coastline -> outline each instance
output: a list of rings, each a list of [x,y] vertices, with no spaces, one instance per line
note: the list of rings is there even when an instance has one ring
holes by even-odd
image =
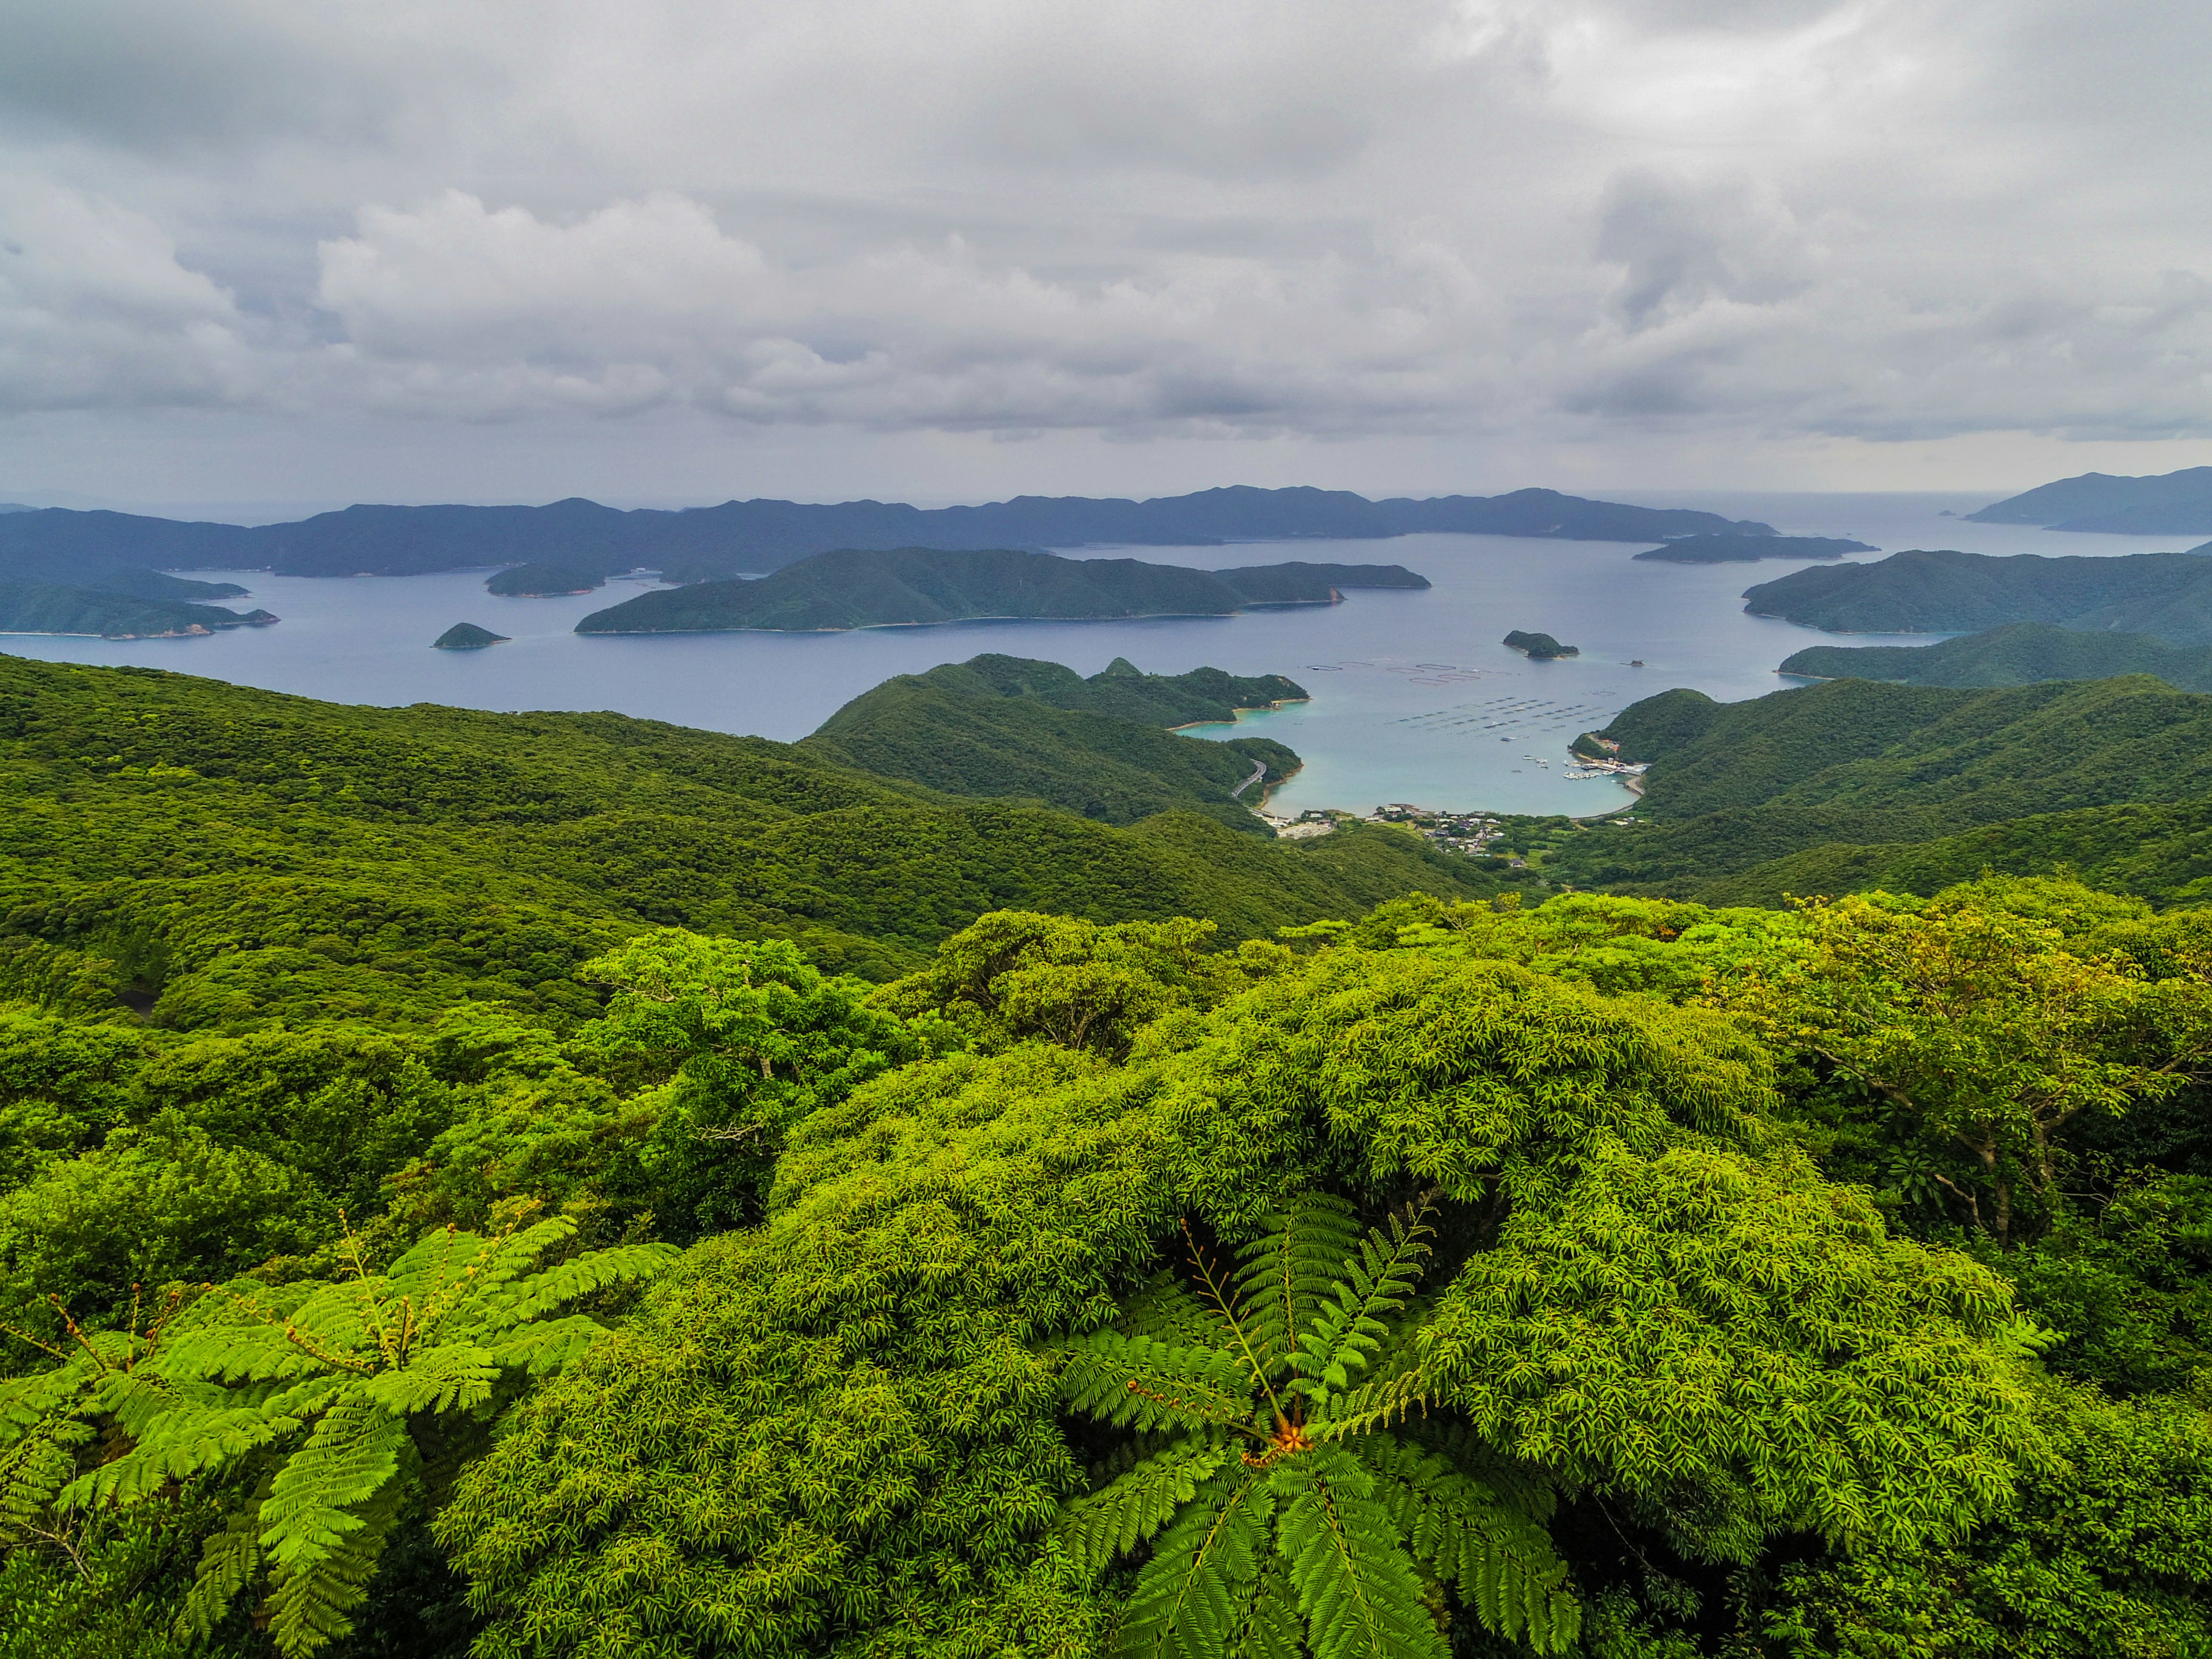
[[[678,629],[587,629],[578,627],[571,631],[581,636],[639,636],[740,632],[768,632],[789,635],[838,633],[953,626],[971,623],[1107,623],[1146,620],[1224,618],[1255,610],[1282,610],[1343,603],[1340,594],[1326,600],[1267,601],[1223,611],[1121,613],[1077,617],[994,615],[944,618],[933,621],[902,621],[854,624],[847,627],[780,628],[738,625]]]

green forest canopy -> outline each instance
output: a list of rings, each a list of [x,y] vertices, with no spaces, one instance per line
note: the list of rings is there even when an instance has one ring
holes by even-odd
[[[2211,1650],[2212,1134],[2212,926],[2063,880],[1990,877],[1923,899],[1877,894],[1797,908],[1720,908],[1664,898],[1443,890],[1458,869],[1382,830],[1346,830],[1334,865],[1177,814],[1124,830],[892,785],[793,748],[617,719],[346,709],[155,673],[0,662],[0,1320],[15,1330],[0,1388],[0,1651],[118,1656],[1111,1654],[2074,1656]],[[1048,848],[1080,854],[1057,890],[1027,896]]]

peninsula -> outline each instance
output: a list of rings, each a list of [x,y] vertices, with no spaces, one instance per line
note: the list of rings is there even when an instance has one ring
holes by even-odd
[[[2145,634],[2065,629],[2045,623],[2024,622],[1923,646],[1811,646],[1790,655],[1778,667],[1782,674],[1813,678],[1859,678],[1907,684],[1956,687],[2001,687],[2058,680],[2095,680],[2131,674],[2150,674],[2181,690],[2212,692],[2212,646],[2177,647]]]
[[[2017,622],[2044,622],[2078,629],[2108,629],[2150,635],[2174,645],[2212,644],[2212,561],[2210,544],[2190,552],[2110,556],[1978,556],[1951,550],[1911,550],[1870,563],[1808,568],[1745,591],[1746,611],[1833,632],[1906,633],[1974,633]]]
[[[32,634],[101,637],[117,640],[199,636],[240,627],[268,625],[278,619],[263,609],[243,613],[214,606],[53,584],[0,580],[0,634]]]
[[[575,632],[601,634],[741,630],[828,631],[989,619],[1096,620],[1152,616],[1226,615],[1256,605],[1329,604],[1343,587],[1427,587],[1426,580],[1400,567],[1284,564],[1211,572],[1127,559],[1081,560],[1016,550],[955,551],[907,548],[884,550],[846,550],[813,556],[759,580],[706,582],[646,592],[583,618]]]
[[[514,566],[499,571],[485,581],[487,592],[507,597],[553,597],[585,593],[604,586],[605,573],[569,565],[532,562]]]
[[[1685,563],[1711,563],[1759,561],[1767,559],[1834,559],[1853,552],[1880,550],[1872,545],[1847,538],[1806,537],[1763,536],[1729,532],[1688,536],[1633,556],[1637,560]]]
[[[1515,630],[1504,636],[1503,643],[1534,660],[1546,660],[1579,655],[1579,647],[1563,644],[1547,633],[1534,633]]]

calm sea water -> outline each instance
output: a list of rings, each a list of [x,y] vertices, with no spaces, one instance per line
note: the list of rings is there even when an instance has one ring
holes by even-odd
[[[1434,583],[1428,592],[1358,591],[1338,605],[1255,611],[1231,617],[1100,623],[994,623],[812,635],[756,634],[587,638],[569,631],[581,617],[652,584],[617,580],[590,596],[500,599],[483,592],[482,572],[405,578],[304,579],[248,573],[198,573],[241,583],[281,623],[195,640],[129,641],[0,635],[0,650],[52,660],[156,666],[331,701],[385,705],[429,702],[495,710],[607,710],[714,730],[793,740],[881,679],[988,651],[1055,660],[1091,674],[1121,655],[1148,671],[1175,673],[1207,664],[1243,674],[1285,673],[1312,692],[1312,702],[1245,717],[1233,731],[1278,738],[1299,751],[1307,767],[1272,799],[1278,811],[1409,802],[1437,808],[1590,814],[1618,809],[1630,799],[1612,780],[1565,780],[1566,744],[1636,699],[1684,684],[1731,702],[1778,689],[1778,663],[1808,642],[1880,643],[1880,636],[1838,638],[1742,612],[1741,590],[1802,567],[1792,562],[1693,568],[1633,561],[1636,545],[1428,534],[1380,542],[1256,543],[1222,548],[1130,550],[1143,559],[1205,568],[1296,560],[1405,563]],[[2030,528],[1966,525],[1941,513],[1972,511],[1987,496],[1763,495],[1696,497],[1696,504],[1800,532],[1855,536],[1889,551],[1929,545],[1990,553],[2118,554],[2185,546],[2190,539],[2063,535]],[[1499,643],[1514,629],[1548,632],[1583,651],[1577,659],[1534,664]],[[428,642],[456,622],[475,622],[513,641],[477,653],[436,653]]]

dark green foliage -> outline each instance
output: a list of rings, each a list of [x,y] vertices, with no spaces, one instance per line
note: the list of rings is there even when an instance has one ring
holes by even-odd
[[[960,663],[943,665],[919,676],[903,676],[885,683],[886,686],[918,682],[964,695],[1025,698],[1066,710],[1116,717],[1159,727],[1232,720],[1239,711],[1307,699],[1305,690],[1281,675],[1237,677],[1208,666],[1173,676],[1145,673],[1121,657],[1100,673],[1085,678],[1058,664],[988,653]]]
[[[843,550],[816,554],[757,580],[708,581],[647,592],[586,617],[576,627],[580,634],[753,629],[805,631],[1012,617],[1091,619],[1164,615],[1226,615],[1252,603],[1328,603],[1343,581],[1328,578],[1329,567],[1288,565],[1240,569],[1231,580],[1204,571],[1123,559],[1074,559],[1012,550],[943,550],[911,547],[878,550]],[[1410,574],[1391,566],[1373,573],[1375,586],[1411,586]]]
[[[570,564],[532,562],[510,567],[496,573],[485,581],[486,591],[496,596],[535,597],[576,594],[588,592],[605,585],[605,573]]]
[[[1522,653],[1533,660],[1547,660],[1579,654],[1579,647],[1564,645],[1547,633],[1534,633],[1515,630],[1505,635],[1503,643]]]
[[[2083,629],[2111,629],[2149,635],[2177,646],[2212,645],[2212,561],[2196,554],[2160,553],[2109,557],[1998,556],[1916,549],[1871,563],[1808,568],[1746,591],[1748,610],[1834,632],[1973,632],[2032,620]]]
[[[432,648],[444,650],[473,650],[507,641],[507,638],[473,624],[457,623],[440,635],[432,644]]]
[[[0,633],[77,635],[120,639],[181,637],[248,625],[263,625],[277,620],[264,611],[241,613],[210,605],[52,584],[0,580]]]
[[[1310,603],[1325,595],[1324,589],[1427,589],[1431,586],[1427,579],[1399,565],[1357,565],[1291,562],[1272,565],[1229,568],[1210,573],[1253,604]]]
[[[2080,630],[2029,621],[1921,647],[1812,647],[1795,653],[1782,664],[1779,672],[1813,678],[1859,678],[1923,685],[1970,687],[2009,686],[2049,680],[2087,680],[2139,674],[2153,675],[2183,690],[2212,691],[2212,648],[2172,647],[2147,635]]]
[[[1878,550],[1869,544],[1846,538],[1716,533],[1686,537],[1634,556],[1638,560],[1687,563],[1753,562],[1763,559],[1831,559],[1854,552]]]

